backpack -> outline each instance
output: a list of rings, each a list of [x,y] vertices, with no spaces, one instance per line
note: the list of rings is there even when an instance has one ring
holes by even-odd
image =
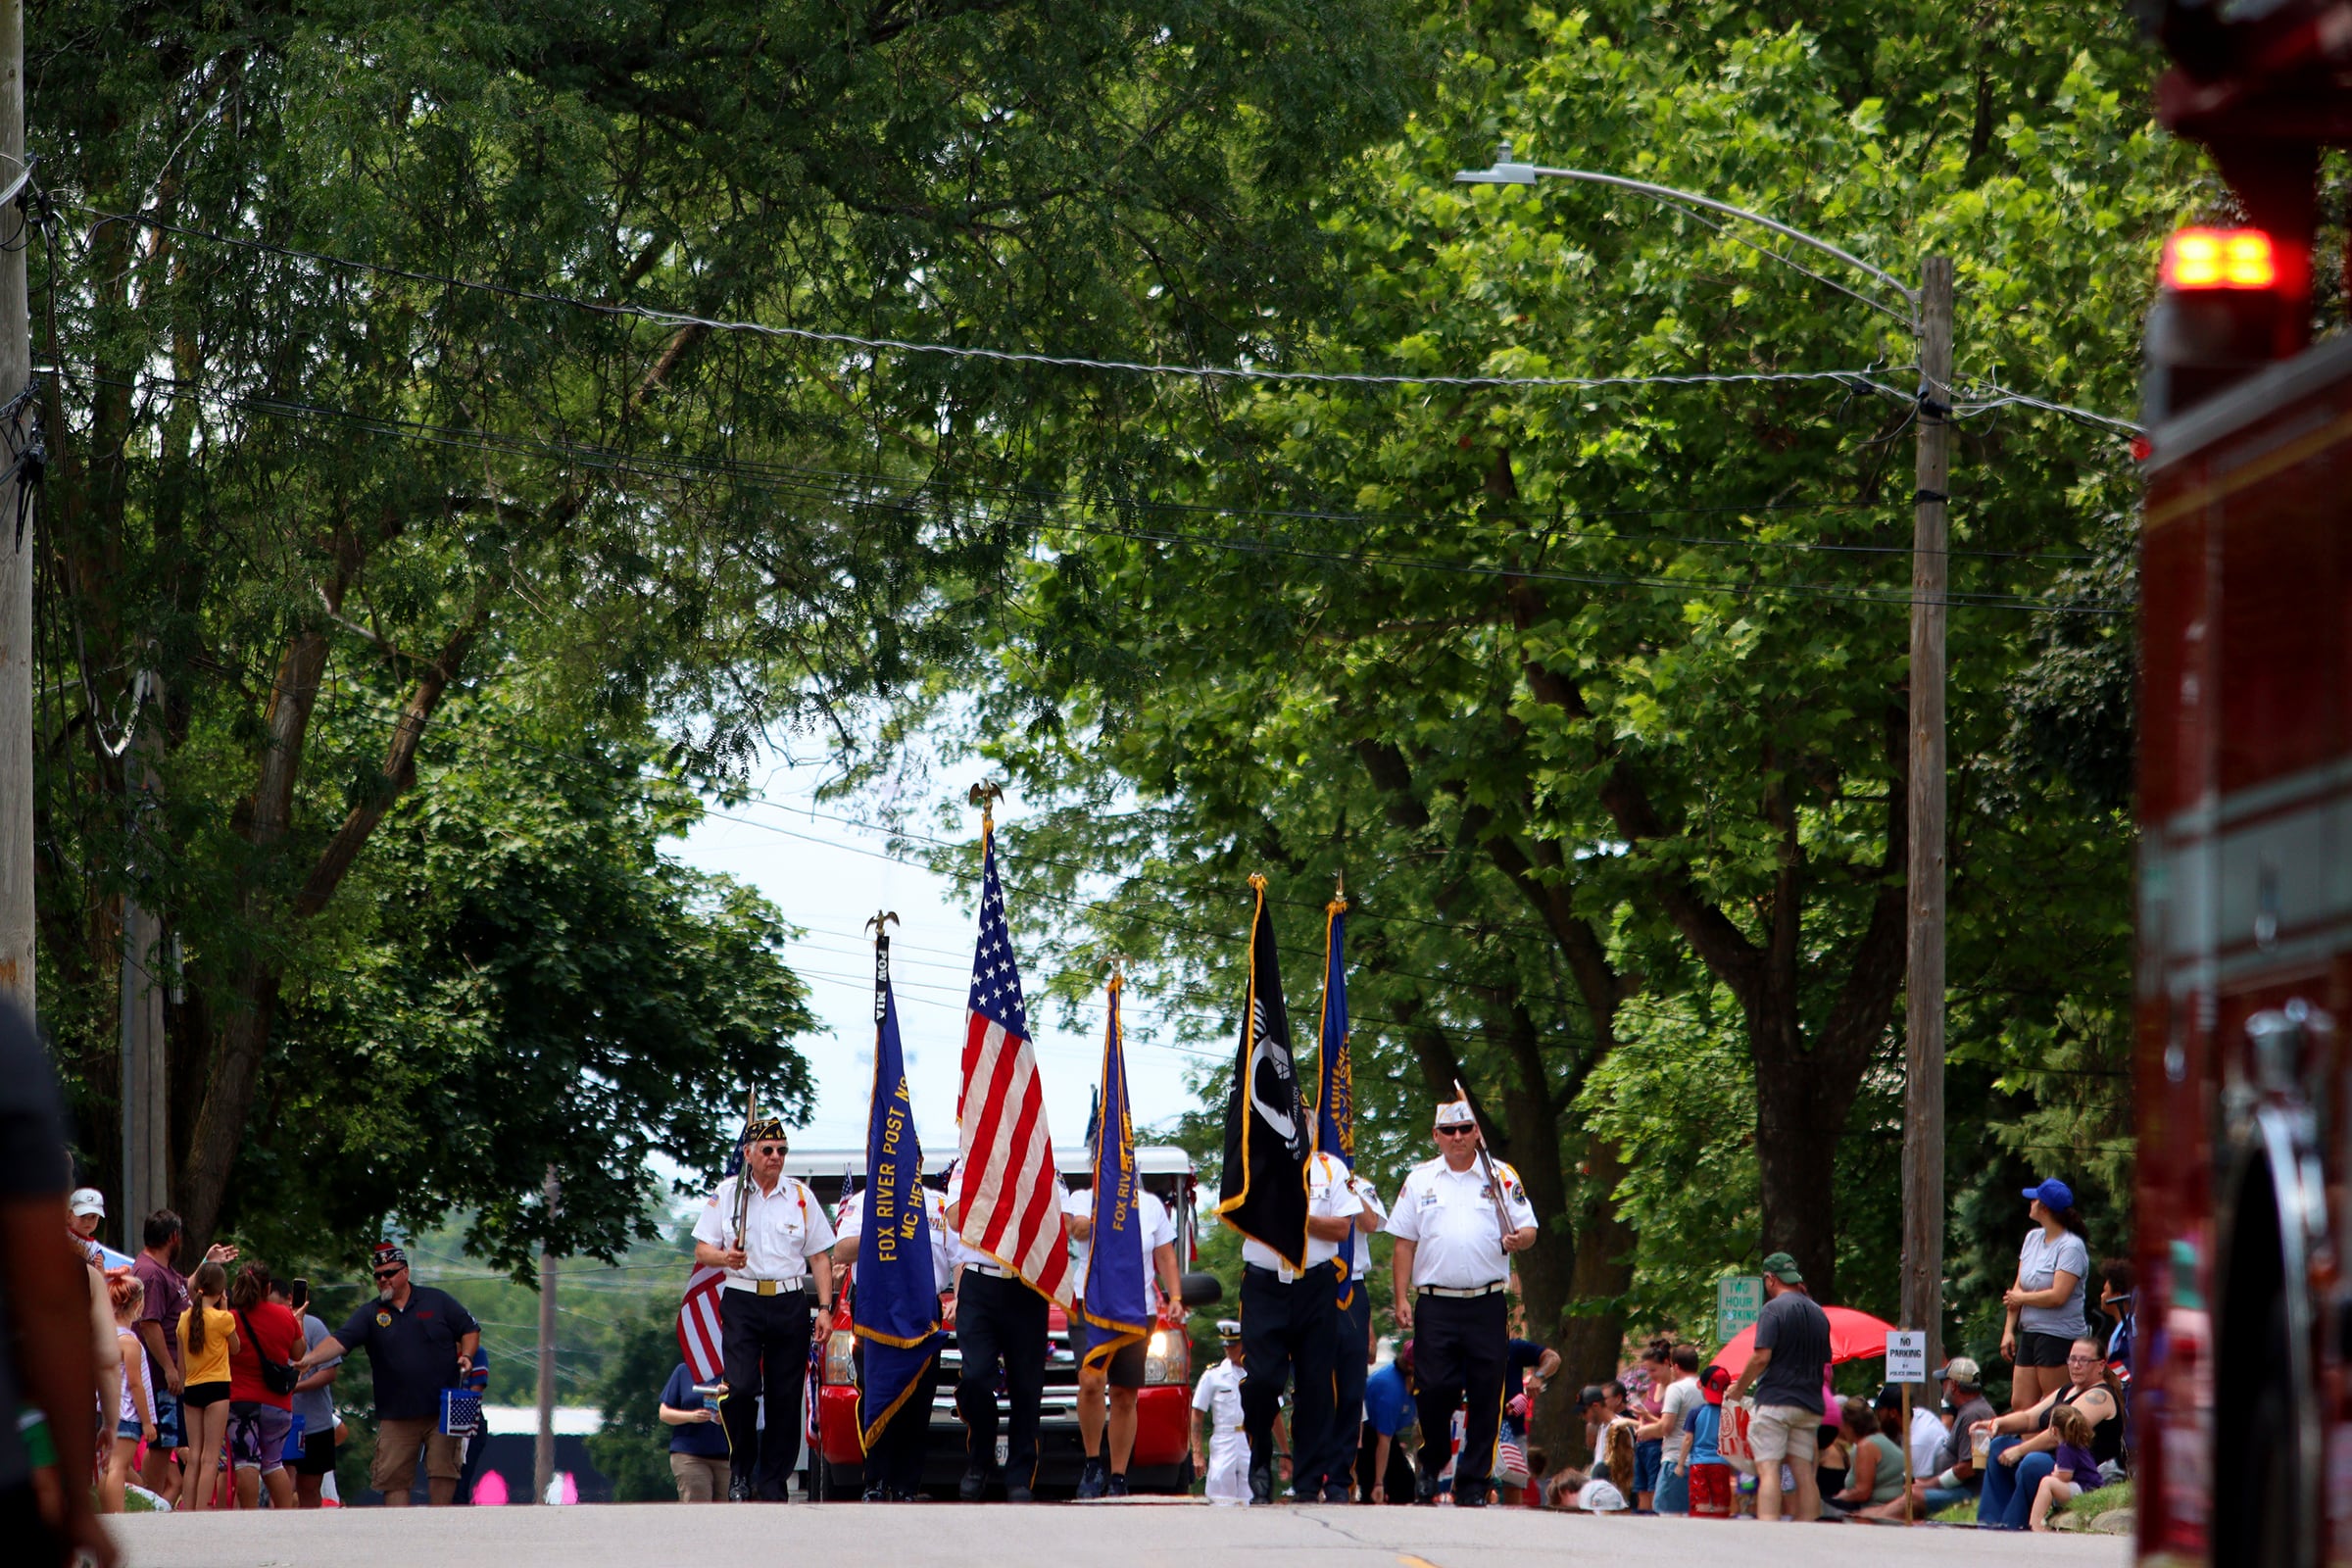
[[[295,1391],[300,1376],[292,1363],[271,1358],[264,1349],[245,1312],[241,1310],[236,1315],[244,1330],[246,1339],[252,1344],[259,1367],[262,1385],[272,1395],[291,1396]]]

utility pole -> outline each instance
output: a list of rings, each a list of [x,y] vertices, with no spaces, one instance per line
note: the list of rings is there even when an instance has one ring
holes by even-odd
[[[30,518],[19,529],[21,477],[12,472],[0,485],[0,994],[31,1015],[35,1011],[34,924],[32,598],[36,545]],[[19,208],[15,242],[0,248],[0,404],[16,399],[30,385],[31,368],[27,310],[25,212]],[[0,0],[0,179],[14,183],[24,172],[23,0]],[[14,406],[19,427],[11,437],[25,438],[32,413],[30,398]],[[0,230],[11,221],[0,208]]]
[[[542,1248],[539,1262],[538,1372],[537,1381],[537,1428],[534,1456],[534,1501],[547,1502],[555,1476],[554,1417],[556,1402],[556,1363],[557,1259],[551,1241]],[[558,1207],[561,1185],[552,1162],[547,1168],[543,1188],[544,1215],[551,1231]]]
[[[1949,423],[1953,397],[1953,263],[1949,257],[1926,258],[1919,301],[1921,386],[1918,421],[1909,677],[1906,1086],[1901,1302],[1903,1326],[1927,1332],[1930,1366],[1941,1365],[1941,1283],[1945,1200],[1943,1091],[1945,1054],[1946,630],[1949,578],[1948,524]]]
[[[142,669],[135,678],[123,761],[130,887],[122,894],[121,946],[122,1169],[121,1214],[123,1251],[137,1253],[142,1217],[168,1205],[168,1102],[163,1009],[165,987],[156,969],[167,962],[160,917],[142,906],[137,896],[141,870],[148,860],[149,815],[159,783],[154,763],[161,747],[160,723],[150,723],[149,704],[160,712],[162,698],[156,676]]]

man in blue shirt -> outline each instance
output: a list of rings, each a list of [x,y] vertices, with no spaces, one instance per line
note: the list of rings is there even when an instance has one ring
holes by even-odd
[[[1403,1445],[1396,1440],[1416,1424],[1416,1408],[1411,1383],[1413,1346],[1409,1340],[1399,1347],[1393,1361],[1369,1373],[1364,1386],[1364,1433],[1357,1465],[1358,1486],[1371,1502],[1412,1503],[1414,1495],[1414,1475]]]
[[[420,1447],[425,1455],[430,1504],[445,1507],[455,1502],[463,1473],[462,1439],[438,1431],[441,1391],[461,1387],[479,1348],[479,1328],[466,1308],[443,1291],[412,1282],[406,1250],[387,1241],[374,1248],[371,1270],[380,1295],[357,1308],[337,1332],[311,1348],[295,1364],[304,1376],[363,1347],[369,1355],[378,1427],[371,1478],[388,1506],[408,1506]]]
[[[714,1502],[726,1498],[730,1448],[714,1400],[696,1392],[695,1381],[687,1365],[681,1361],[671,1373],[660,1398],[660,1420],[671,1429],[669,1447],[670,1464],[680,1502]]]

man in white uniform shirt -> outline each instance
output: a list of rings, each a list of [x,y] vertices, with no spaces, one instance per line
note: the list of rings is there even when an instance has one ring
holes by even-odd
[[[820,1203],[804,1183],[781,1172],[788,1144],[780,1120],[767,1118],[747,1127],[745,1172],[720,1182],[695,1225],[695,1262],[726,1271],[720,1295],[723,1362],[729,1394],[721,1408],[731,1449],[729,1500],[785,1501],[785,1475],[801,1442],[803,1384],[810,1342],[812,1313],[830,1313],[835,1291],[831,1257],[835,1232]],[[741,1235],[736,1234],[734,1217],[738,1189],[748,1182]],[[767,1420],[759,1425],[760,1398],[764,1397]]]
[[[913,1501],[920,1487],[922,1463],[939,1374],[939,1361],[935,1356],[866,1455],[862,1501]],[[922,1187],[936,1292],[944,1296],[955,1287],[956,1244],[949,1232],[943,1193],[928,1177]],[[855,1265],[862,1230],[866,1192],[862,1187],[841,1205],[832,1256],[837,1270]],[[864,1341],[859,1339],[856,1354],[862,1384]]]
[[[1249,1450],[1243,1428],[1242,1387],[1244,1375],[1240,1323],[1223,1319],[1216,1325],[1225,1355],[1206,1369],[1197,1383],[1191,1402],[1195,1415],[1191,1440],[1195,1469],[1205,1477],[1204,1495],[1213,1504],[1246,1503],[1250,1495],[1247,1477]],[[1203,1444],[1203,1426],[1207,1430],[1207,1443]]]
[[[1147,1350],[1141,1342],[1122,1347],[1103,1367],[1085,1368],[1086,1340],[1081,1299],[1069,1315],[1072,1357],[1080,1363],[1077,1411],[1085,1459],[1076,1494],[1080,1499],[1128,1495],[1126,1474],[1136,1433],[1138,1392],[1143,1384]],[[1159,1198],[1140,1188],[1136,1231],[1143,1252],[1146,1311],[1154,1320],[1180,1299],[1173,1219]],[[1074,1245],[1075,1278],[1082,1293],[1092,1250],[1094,1195],[1091,1188],[1073,1193],[1064,1201],[1064,1220]],[[1102,1441],[1107,1424],[1108,1453]]]
[[[1339,1249],[1362,1215],[1362,1204],[1348,1187],[1347,1169],[1335,1156],[1318,1153],[1308,1159],[1306,1238],[1302,1268],[1295,1270],[1273,1248],[1245,1237],[1239,1305],[1244,1348],[1244,1424],[1250,1450],[1250,1483],[1252,1503],[1272,1503],[1275,1485],[1275,1423],[1287,1381],[1293,1394],[1290,1434],[1295,1493],[1299,1501],[1319,1500],[1332,1437],[1335,1364],[1344,1328],[1336,1302]]]
[[[1398,1332],[1412,1334],[1415,1347],[1415,1400],[1423,1440],[1416,1501],[1434,1503],[1453,1410],[1466,1405],[1464,1440],[1452,1491],[1457,1506],[1487,1504],[1507,1362],[1509,1256],[1534,1245],[1537,1219],[1515,1171],[1504,1162],[1480,1160],[1481,1134],[1467,1102],[1455,1101],[1438,1106],[1433,1130],[1441,1154],[1408,1174],[1385,1229],[1396,1239],[1393,1262]]]

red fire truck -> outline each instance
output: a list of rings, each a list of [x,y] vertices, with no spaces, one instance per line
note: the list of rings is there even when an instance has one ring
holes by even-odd
[[[2173,235],[2147,335],[2147,487],[2142,551],[2136,1099],[2139,1130],[2138,1358],[2132,1394],[2141,1560],[2295,1566],[2352,1559],[2352,1297],[2342,1273],[2352,1144],[2345,1031],[2352,992],[2352,334],[2314,340],[2314,253],[2323,149],[2352,144],[2352,4],[2342,0],[2143,0],[2142,9],[2174,61],[2158,91],[2159,117],[2177,133],[2205,144],[2237,198],[2243,221]]]
[[[1190,1348],[1183,1328],[1162,1326],[1152,1335],[1138,1403],[1138,1429],[1128,1474],[1138,1492],[1187,1492],[1194,1482],[1190,1444]],[[861,1491],[863,1455],[858,1425],[858,1391],[851,1316],[853,1278],[827,1326],[814,1452],[805,1452],[805,1492],[812,1497],[856,1499]],[[1075,1487],[1083,1454],[1076,1418],[1077,1365],[1069,1347],[1065,1313],[1054,1305],[1040,1427],[1039,1495],[1067,1495]],[[933,1407],[922,1483],[934,1496],[953,1498],[966,1465],[966,1431],[955,1402],[959,1361],[951,1326]],[[1176,1247],[1180,1271],[1192,1268],[1198,1237],[1197,1181],[1191,1156],[1181,1148],[1143,1145],[1135,1151],[1143,1184],[1169,1206],[1178,1228]],[[863,1163],[863,1151],[795,1152],[786,1168],[808,1184],[830,1212],[837,1211],[846,1181]],[[1092,1161],[1083,1149],[1056,1150],[1056,1164],[1066,1184],[1083,1187],[1091,1180]],[[1209,1305],[1219,1294],[1214,1276],[1186,1273],[1182,1281],[1187,1306]],[[934,1178],[947,1168],[948,1154],[926,1158],[926,1174]],[[1006,1428],[1000,1420],[997,1461],[1003,1463]]]

